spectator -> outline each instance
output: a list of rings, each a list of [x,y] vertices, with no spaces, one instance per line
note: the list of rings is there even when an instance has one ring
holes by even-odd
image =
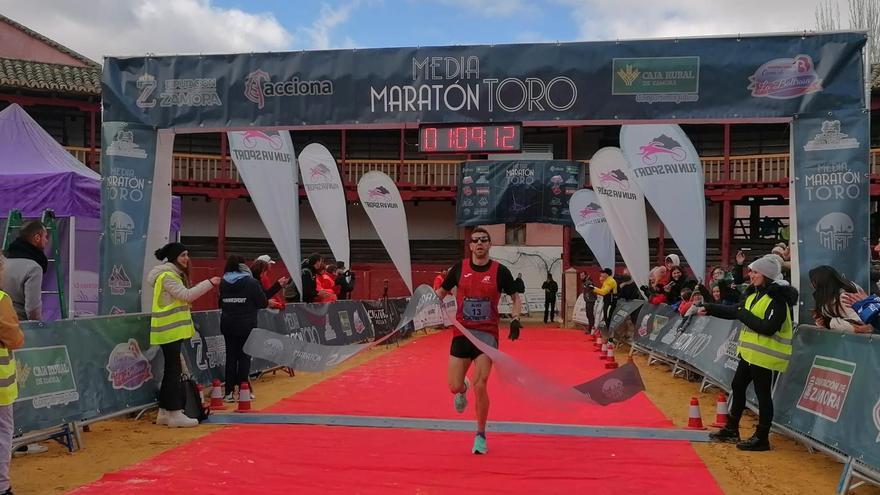
[[[747,289],[745,302],[737,306],[705,304],[700,313],[729,320],[738,320],[744,324],[739,334],[738,351],[740,360],[731,385],[732,395],[730,410],[727,423],[722,429],[709,435],[714,441],[737,442],[737,449],[748,451],[765,451],[770,449],[769,434],[774,413],[771,392],[774,372],[785,372],[792,353],[791,341],[793,333],[791,308],[797,303],[798,292],[782,279],[781,266],[774,256],[764,256],[749,265],[749,276],[751,284]],[[759,406],[759,421],[754,435],[746,441],[740,441],[739,424],[745,405],[747,387],[752,382]]]
[[[695,304],[698,306],[711,299],[711,295],[704,285],[697,285],[691,292],[690,296],[679,305],[679,313],[684,317]]]
[[[621,274],[614,277],[618,287],[618,298],[622,300],[633,300],[640,299],[641,297],[635,283],[630,273],[627,269],[623,269]]]
[[[692,294],[692,290],[686,287],[681,289],[679,298],[677,301],[670,304],[670,308],[675,311],[678,311],[684,302],[689,301]]]
[[[544,324],[555,321],[556,305],[556,298],[558,290],[558,285],[554,280],[551,273],[547,272],[547,280],[543,283],[542,288],[545,292],[544,311]]]
[[[13,404],[18,396],[18,388],[15,380],[16,374],[16,363],[12,351],[21,348],[24,343],[24,336],[19,324],[18,318],[10,297],[0,289],[0,357],[4,362],[0,367],[0,380],[3,384],[0,388],[0,489],[2,494],[12,494],[9,473],[12,440],[14,432]],[[9,260],[0,255],[0,287],[4,279],[4,269]]]
[[[664,288],[669,282],[668,276],[668,272],[664,265],[663,266],[653,268],[649,275],[649,285],[645,287],[642,287],[642,289],[650,304],[655,305],[666,303],[667,299]]]
[[[253,262],[249,270],[249,275],[259,281],[262,289],[266,292],[266,296],[269,297],[268,308],[273,309],[281,309],[285,307],[285,302],[282,294],[277,290],[270,294],[268,293],[273,287],[273,283],[270,279],[269,274],[270,265],[276,263],[267,255],[262,255]]]
[[[155,424],[171,427],[193,427],[198,425],[198,420],[187,417],[184,413],[184,391],[182,387],[181,346],[183,341],[191,339],[195,333],[190,311],[190,304],[220,284],[220,277],[213,277],[190,287],[190,261],[187,249],[182,243],[170,243],[155,251],[156,258],[164,262],[152,268],[147,277],[147,283],[153,288],[150,345],[160,345],[164,359],[164,372],[159,394],[159,413]]]
[[[338,261],[337,264],[336,279],[335,283],[340,287],[340,291],[338,295],[338,300],[345,300],[350,299],[356,284],[356,273],[348,269],[346,269],[344,261]]]
[[[845,294],[856,294],[864,292],[858,286],[847,280],[834,268],[823,264],[809,271],[809,277],[814,290],[813,296],[815,307],[812,311],[816,325],[821,327],[850,332],[861,333],[872,333],[872,325],[864,324],[855,310],[848,304],[842,301],[841,296]]]
[[[610,320],[616,304],[616,298],[618,290],[617,284],[612,275],[612,269],[606,268],[601,271],[600,277],[601,287],[592,289],[595,295],[601,296],[602,312],[605,328],[609,328]],[[600,304],[598,299],[596,304]]]
[[[732,271],[733,279],[733,283],[738,286],[744,285],[746,282],[746,264],[745,266],[746,256],[743,250],[739,250],[735,256],[735,263],[734,268]]]
[[[317,286],[322,290],[316,298],[314,302],[325,303],[333,302],[338,299],[337,294],[340,288],[336,285],[335,276],[330,274],[335,272],[335,263],[330,263],[318,272],[316,279]]]
[[[433,283],[433,288],[435,292],[440,288],[448,273],[448,269],[442,269],[435,277]]]
[[[587,272],[580,272],[580,288],[585,304],[585,311],[588,322],[588,324],[585,329],[586,333],[590,334],[595,326],[595,316],[596,294],[592,291],[595,287],[591,278]]]
[[[228,257],[220,287],[220,308],[221,312],[220,325],[221,333],[224,337],[226,352],[226,361],[225,402],[235,402],[234,393],[236,386],[249,381],[251,358],[243,350],[244,345],[250,335],[252,329],[256,327],[258,311],[269,306],[269,299],[290,281],[286,278],[281,278],[266,290],[261,282],[253,276],[243,257],[234,255]],[[265,264],[265,260],[258,259],[253,265],[261,263]]]
[[[711,300],[713,304],[728,305],[736,305],[739,299],[734,290],[730,285],[722,282],[723,283],[713,283],[711,291]]]
[[[317,302],[318,297],[324,298],[331,294],[318,285],[317,278],[324,266],[324,257],[318,253],[313,253],[302,263],[302,302],[310,303]]]
[[[0,283],[0,290],[6,293],[20,321],[39,321],[42,317],[42,287],[43,277],[48,267],[48,259],[44,253],[49,244],[48,231],[40,221],[32,221],[23,225],[17,237],[9,246],[6,252],[5,275]],[[48,448],[37,443],[32,443],[18,448],[13,455],[17,456],[38,454],[47,452]]]
[[[48,259],[44,253],[49,243],[48,232],[43,224],[38,221],[27,222],[20,230],[18,237],[10,244],[6,252],[7,258],[4,281],[0,287],[10,298],[19,320],[23,321],[27,320],[38,321],[42,316],[42,285],[43,277],[48,267]]]
[[[678,266],[674,266],[670,272],[670,282],[663,287],[666,297],[666,303],[671,305],[676,304],[681,301],[681,291],[688,286],[688,280],[685,275],[683,269]]]
[[[526,299],[525,292],[526,289],[525,284],[522,278],[522,274],[518,272],[517,277],[514,281],[516,291],[520,295],[521,307],[521,315],[527,315],[529,312],[528,304]]]
[[[671,254],[666,257],[664,261],[664,265],[668,272],[672,273],[671,272],[674,267],[681,267],[680,261],[680,257],[675,254]]]

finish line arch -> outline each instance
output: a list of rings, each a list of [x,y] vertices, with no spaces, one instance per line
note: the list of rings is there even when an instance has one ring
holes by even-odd
[[[168,241],[174,134],[252,129],[395,128],[435,122],[462,123],[522,122],[532,125],[612,125],[660,122],[691,123],[789,122],[791,126],[791,216],[794,220],[793,281],[809,286],[805,268],[831,263],[859,285],[868,286],[869,226],[869,122],[864,31],[630,41],[400,48],[275,53],[106,58],[103,72],[102,185],[102,220],[100,306],[101,314],[136,312],[148,306],[150,290],[142,290],[146,272],[154,263],[152,251]],[[111,235],[121,227],[110,218],[131,218],[129,236]]]

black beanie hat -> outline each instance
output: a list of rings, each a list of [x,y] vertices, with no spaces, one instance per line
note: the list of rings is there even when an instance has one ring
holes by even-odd
[[[178,256],[189,249],[184,244],[177,242],[172,242],[155,251],[156,258],[160,261],[164,261],[175,262]]]

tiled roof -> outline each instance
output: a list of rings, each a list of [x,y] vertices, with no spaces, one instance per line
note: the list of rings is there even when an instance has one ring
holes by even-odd
[[[83,94],[88,95],[101,95],[101,67],[97,65],[92,65],[85,67],[27,61],[14,59],[0,58],[0,87],[22,88],[40,91]]]
[[[0,15],[0,22],[4,22],[34,38],[72,57],[89,66],[100,68],[100,64],[99,63],[80,54],[63,45],[62,45],[51,39],[46,37],[39,33],[7,17]]]

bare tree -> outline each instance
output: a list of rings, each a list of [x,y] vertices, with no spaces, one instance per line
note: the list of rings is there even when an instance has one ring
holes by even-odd
[[[827,0],[823,1],[820,1],[816,6],[814,11],[817,31],[835,31],[840,29],[840,13],[837,1]]]
[[[865,30],[868,32],[868,48],[871,59],[870,63],[876,63],[880,62],[880,33],[880,1],[876,0],[849,0],[850,27],[854,29]]]
[[[880,0],[848,0],[849,28],[856,30],[863,30],[868,32],[868,48],[871,59],[869,63],[880,63]],[[841,29],[841,20],[838,0],[820,0],[814,11],[817,31],[832,31]]]

